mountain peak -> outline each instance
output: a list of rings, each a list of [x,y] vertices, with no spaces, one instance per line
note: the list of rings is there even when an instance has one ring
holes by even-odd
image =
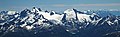
[[[69,13],[67,12],[71,13],[69,12],[74,12],[75,9],[68,9],[63,12],[65,13]]]
[[[35,7],[33,7],[31,12],[36,12],[43,11],[39,8]]]
[[[77,19],[76,16],[77,18],[77,13],[78,12],[74,11],[74,9],[68,9],[63,12],[67,14],[65,14],[67,20],[73,19]]]

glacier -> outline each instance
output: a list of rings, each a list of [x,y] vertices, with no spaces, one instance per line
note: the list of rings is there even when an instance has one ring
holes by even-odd
[[[92,10],[84,11],[83,12],[76,10],[78,9],[69,9],[65,10],[62,14],[56,12],[52,10],[50,11],[45,11],[40,9],[40,8],[35,7],[34,6],[32,10],[28,9],[24,9],[24,10],[20,12],[14,11],[1,11],[0,14],[0,37],[109,37],[111,36],[116,37],[120,37],[119,30],[120,32],[120,16],[117,16],[120,14],[116,15],[118,14],[115,15],[114,13],[120,13],[120,11],[101,11],[103,10],[97,11],[90,11]]]

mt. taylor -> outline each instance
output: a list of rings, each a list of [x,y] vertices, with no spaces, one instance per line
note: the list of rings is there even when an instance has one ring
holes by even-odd
[[[14,11],[1,11],[0,14],[0,37],[120,37],[120,17],[119,15],[120,11],[93,11],[87,10],[89,11],[84,11],[82,12],[75,9],[68,9],[66,10],[62,13],[58,13],[54,11],[44,11],[39,8],[33,7],[33,9],[32,10],[26,9],[20,12]]]

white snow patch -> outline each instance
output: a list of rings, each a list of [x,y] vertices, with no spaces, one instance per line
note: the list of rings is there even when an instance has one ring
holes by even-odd
[[[114,22],[118,22],[117,18]]]
[[[36,24],[41,25],[39,24],[43,24],[44,19],[40,20],[39,18],[37,23],[36,21],[33,25]]]
[[[41,15],[45,16],[43,17],[49,20],[57,20],[58,21],[62,19],[63,15],[56,14],[52,15],[49,14],[51,13],[46,13],[41,11],[40,13],[39,11],[39,15],[43,14]]]
[[[83,14],[77,14],[77,16],[80,22],[82,22],[86,20],[87,21],[91,21],[90,16],[91,15]]]
[[[27,25],[25,21],[25,24],[19,25],[22,27],[26,26]]]
[[[18,13],[16,16],[15,14],[15,18],[19,16]]]
[[[93,17],[98,14],[94,13],[90,16]]]
[[[29,18],[27,17],[26,17],[22,19],[21,22],[24,21],[25,21],[25,19]]]
[[[111,27],[111,24],[115,24],[110,21],[107,21],[107,22]]]
[[[8,11],[7,15],[8,14],[9,15],[13,15],[17,12],[15,11]]]
[[[26,26],[26,29],[29,30],[33,28],[33,26]]]
[[[35,15],[34,14],[30,14],[28,17],[30,18],[26,21],[32,23],[36,20],[33,19]]]
[[[6,20],[2,17],[5,15],[0,15],[0,20]]]
[[[87,13],[87,11],[82,11],[85,13]]]

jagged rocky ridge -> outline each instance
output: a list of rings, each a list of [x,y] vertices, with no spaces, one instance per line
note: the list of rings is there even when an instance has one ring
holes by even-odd
[[[0,37],[7,37],[12,34],[17,36],[12,36],[10,37],[18,37],[18,36],[21,37],[48,37],[45,35],[48,35],[50,37],[97,37],[110,36],[107,34],[113,33],[111,32],[116,32],[120,30],[120,16],[116,16],[109,13],[110,14],[104,17],[101,16],[95,12],[89,13],[82,12],[75,9],[68,9],[64,11],[65,12],[61,14],[54,12],[56,11],[43,11],[39,8],[33,7],[33,9],[32,10],[26,9],[20,12],[14,11],[1,11],[0,14]],[[66,36],[63,36],[64,34]],[[63,35],[61,35],[62,33]],[[22,36],[23,35],[25,36]],[[87,35],[89,36],[86,36]]]

